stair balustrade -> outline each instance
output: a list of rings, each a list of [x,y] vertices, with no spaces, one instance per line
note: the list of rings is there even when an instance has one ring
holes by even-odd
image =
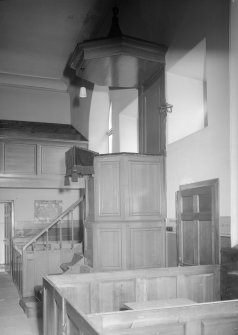
[[[82,240],[79,239],[79,229],[84,226],[85,216],[85,196],[81,196],[80,199],[75,202],[41,231],[30,239],[26,244],[22,246],[15,244],[12,247],[12,277],[22,297],[27,297],[34,296],[34,288],[42,284],[42,278],[47,275],[52,274],[61,274],[62,272],[60,265],[71,260],[75,252],[82,252]],[[78,229],[78,233],[75,233],[76,229]]]

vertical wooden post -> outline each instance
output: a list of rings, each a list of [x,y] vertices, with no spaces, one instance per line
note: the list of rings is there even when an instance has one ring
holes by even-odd
[[[62,247],[62,219],[60,219],[59,222],[60,236],[60,250]]]
[[[74,226],[73,213],[73,209],[70,213],[71,228],[71,246],[73,250],[74,247]]]
[[[44,335],[48,335],[47,328],[47,321],[48,323],[47,314],[47,290],[45,286],[43,286],[43,333]]]

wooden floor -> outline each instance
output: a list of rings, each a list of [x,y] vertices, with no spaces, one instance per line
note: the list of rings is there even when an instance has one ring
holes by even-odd
[[[19,295],[15,286],[13,283],[10,275],[2,269],[0,267],[0,334],[3,335],[42,335],[42,330],[41,320],[34,318],[27,318],[22,309],[19,305]]]

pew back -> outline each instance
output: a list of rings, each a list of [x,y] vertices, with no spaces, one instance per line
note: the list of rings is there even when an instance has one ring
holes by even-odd
[[[219,300],[220,269],[218,265],[209,265],[205,266],[180,267],[170,268],[159,268],[155,269],[114,272],[94,273],[65,275],[59,276],[49,276],[44,278],[44,335],[62,334],[62,330],[66,324],[66,317],[65,306],[84,315],[94,313],[118,311],[127,302],[139,302],[162,299],[186,298],[194,301],[198,303]]]
[[[127,271],[100,273],[91,273],[75,275],[51,276],[46,277],[44,281],[49,283],[53,287],[57,287],[64,298],[68,300],[77,310],[81,310],[85,313],[93,313],[114,311],[118,311],[125,302],[129,302],[179,298],[187,298],[199,303],[204,302],[219,300],[220,289],[219,285],[220,281],[219,265],[208,266],[177,267],[173,268],[155,268],[157,269]]]
[[[101,333],[113,335],[122,334],[132,335],[137,334],[169,334],[190,335],[188,334],[199,335],[225,335],[232,335],[238,333],[238,300],[230,300],[232,301],[214,302],[198,304],[176,307],[172,307],[156,309],[150,309],[137,311],[132,310],[124,312],[119,312],[92,314],[88,316],[89,322],[94,325],[95,329],[99,329]],[[74,321],[69,316],[69,323]]]

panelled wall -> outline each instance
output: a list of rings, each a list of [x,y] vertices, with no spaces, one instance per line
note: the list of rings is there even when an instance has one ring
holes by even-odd
[[[0,174],[1,186],[10,187],[44,187],[48,188],[63,187],[65,170],[65,152],[71,148],[76,142],[49,141],[21,139],[16,140],[14,139],[0,139]],[[86,147],[86,144],[78,144],[82,147]]]

